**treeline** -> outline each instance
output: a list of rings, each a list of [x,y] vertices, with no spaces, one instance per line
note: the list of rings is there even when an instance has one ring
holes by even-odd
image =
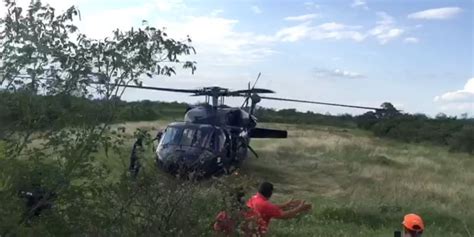
[[[349,114],[338,115],[324,114],[315,113],[311,111],[303,112],[299,112],[294,109],[284,109],[278,110],[267,108],[260,107],[256,109],[255,114],[259,121],[264,122],[284,123],[299,124],[314,124],[340,127],[353,128],[358,127],[354,120],[353,116]]]
[[[80,121],[86,121],[92,124],[98,124],[107,121],[119,122],[132,121],[149,121],[161,119],[181,119],[188,105],[184,103],[173,102],[169,103],[165,102],[154,102],[147,100],[136,102],[128,102],[120,100],[108,100],[90,99],[66,95],[33,95],[27,91],[17,91],[13,93],[8,91],[0,90],[0,125],[4,127],[13,125],[23,117],[25,116],[38,118],[34,121],[34,129],[40,130],[49,126],[51,121],[55,121],[56,126],[60,120],[59,126],[74,125]],[[112,118],[110,115],[106,109],[113,109],[114,113]]]
[[[350,128],[359,128],[373,132],[377,136],[399,140],[404,142],[419,143],[427,142],[438,145],[448,146],[450,150],[474,153],[474,119],[464,116],[460,118],[447,116],[439,113],[434,119],[422,114],[413,114],[401,113],[389,103],[385,103],[381,106],[385,109],[356,116],[346,114],[338,115],[322,114],[311,112],[299,112],[294,109],[284,109],[278,110],[260,107],[256,109],[256,115],[260,122],[270,122],[300,124],[312,124]],[[92,118],[88,122],[98,123],[112,119],[101,116],[104,108],[110,108],[101,100],[94,100],[69,96],[36,96],[33,101],[23,101],[21,93],[4,92],[0,92],[0,121],[4,127],[11,122],[17,120],[19,116],[33,116],[22,113],[25,111],[23,103],[35,108],[28,110],[30,114],[33,110],[44,120],[38,121],[38,130],[43,126],[48,126],[48,120],[53,119],[63,118],[64,123],[74,123],[76,116]],[[133,121],[151,121],[161,119],[182,119],[185,112],[189,106],[185,103],[152,101],[148,100],[129,102],[118,100],[113,100],[106,103],[114,103],[115,114],[112,120],[116,122]]]
[[[357,116],[353,116],[349,114],[336,115],[315,113],[310,111],[306,112],[299,112],[294,109],[284,109],[278,110],[260,107],[256,109],[256,116],[260,122],[269,122],[299,124],[311,124],[340,127],[345,128],[359,128],[373,132],[374,136],[385,137],[411,143],[430,143],[438,145],[448,146],[450,150],[463,152],[474,153],[474,119],[466,116],[460,118],[456,117],[450,117],[443,114],[438,114],[434,119],[422,114],[414,114],[400,113],[394,106],[389,103],[385,103],[381,106],[384,110],[370,112]],[[121,102],[120,115],[118,119],[125,121],[137,121],[154,120],[165,117],[181,118],[187,106],[186,104],[145,101],[139,102]]]
[[[145,100],[138,101],[130,102],[122,101],[118,102],[118,106],[117,121],[151,121],[159,119],[179,119],[184,117],[184,113],[188,107],[187,103],[169,102],[164,102]]]
[[[385,137],[411,143],[429,143],[439,145],[448,146],[451,151],[456,151],[474,153],[474,118],[468,118],[467,114],[460,117],[450,117],[441,113],[435,117],[431,118],[423,114],[416,114],[400,113],[391,103],[384,103],[381,110],[368,112],[361,115],[355,116],[348,114],[339,115],[321,114],[310,112],[299,112],[294,109],[286,109],[278,110],[263,108],[259,108],[256,113],[259,121],[268,122],[290,123],[301,124],[313,124],[342,127],[347,128],[359,128],[373,132],[374,136]]]
[[[399,113],[385,117],[373,112],[369,112],[355,118],[358,127],[372,131],[376,136],[387,137],[405,142],[411,142],[416,143],[427,142],[438,145],[448,146],[451,151],[459,151],[474,154],[474,119],[465,118],[449,117],[443,114],[439,114],[434,118],[430,118],[423,114],[405,114]]]

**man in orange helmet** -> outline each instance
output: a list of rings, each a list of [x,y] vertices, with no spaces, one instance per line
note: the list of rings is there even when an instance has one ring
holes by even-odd
[[[407,214],[406,216],[405,214],[402,224],[404,227],[404,237],[420,237],[422,234],[424,230],[424,224],[422,219],[419,215],[415,214]]]

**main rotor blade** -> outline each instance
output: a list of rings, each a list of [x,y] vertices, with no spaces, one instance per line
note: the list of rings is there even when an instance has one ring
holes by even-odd
[[[287,138],[288,134],[286,130],[269,129],[263,128],[252,128],[250,131],[249,136],[252,138]]]
[[[372,110],[381,110],[382,108],[369,107],[365,106],[350,105],[344,104],[331,103],[315,101],[301,100],[293,99],[281,98],[275,97],[271,97],[261,96],[261,99],[273,100],[282,101],[296,102],[303,103],[315,104],[333,106],[344,107],[361,109]]]
[[[229,92],[229,94],[234,95],[234,94],[237,95],[251,93],[263,94],[268,93],[276,93],[273,91],[268,89],[256,88],[251,88],[253,89],[238,90]],[[240,95],[243,96],[249,96],[247,95]]]
[[[202,92],[202,90],[194,89],[180,89],[170,88],[154,87],[146,86],[128,85],[117,85],[115,86],[131,88],[144,89],[152,90],[165,91],[171,92],[190,93],[198,93]],[[91,82],[90,84],[104,85],[108,85],[107,84],[95,82]]]

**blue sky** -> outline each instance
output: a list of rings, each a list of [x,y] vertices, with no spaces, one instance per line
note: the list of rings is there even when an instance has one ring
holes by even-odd
[[[386,101],[390,101],[397,107],[412,113],[418,112],[433,115],[439,112],[456,115],[466,112],[474,116],[473,1],[467,0],[401,0],[397,1],[379,0],[266,0],[217,1],[177,0],[115,0],[44,0],[61,9],[73,4],[81,10],[82,20],[78,23],[82,32],[97,38],[105,37],[114,28],[126,29],[132,26],[139,26],[144,19],[154,26],[165,27],[171,36],[182,38],[189,34],[197,51],[191,58],[198,62],[198,69],[194,76],[182,70],[177,77],[168,78],[158,77],[144,82],[148,85],[191,88],[216,85],[238,89],[246,86],[248,82],[254,80],[258,73],[262,73],[258,86],[276,90],[275,96],[353,104],[377,106]],[[182,95],[131,90],[124,95],[127,100],[149,99],[155,100],[195,102],[195,98]],[[296,108],[303,111],[310,110],[323,113],[361,113],[361,111],[292,103],[265,101],[260,105],[277,108]],[[237,105],[241,101],[231,100],[228,103]]]

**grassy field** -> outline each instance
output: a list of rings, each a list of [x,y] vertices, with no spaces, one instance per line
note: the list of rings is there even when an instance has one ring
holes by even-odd
[[[256,183],[265,180],[275,183],[275,193],[272,200],[278,203],[290,198],[304,199],[313,203],[314,208],[311,213],[290,221],[273,221],[271,225],[271,236],[393,236],[393,231],[400,228],[403,215],[412,212],[420,214],[425,219],[425,236],[472,236],[474,232],[474,157],[466,154],[449,153],[444,147],[414,144],[408,144],[377,138],[363,131],[329,127],[271,124],[263,124],[262,127],[289,129],[289,139],[267,139],[253,140],[252,145],[260,155],[259,160],[251,156],[243,166],[239,175]],[[124,124],[128,133],[137,128],[150,129],[163,127],[166,122],[141,122]],[[123,160],[108,163],[118,169],[124,169],[128,161]],[[247,196],[252,195],[255,190],[247,190]]]

